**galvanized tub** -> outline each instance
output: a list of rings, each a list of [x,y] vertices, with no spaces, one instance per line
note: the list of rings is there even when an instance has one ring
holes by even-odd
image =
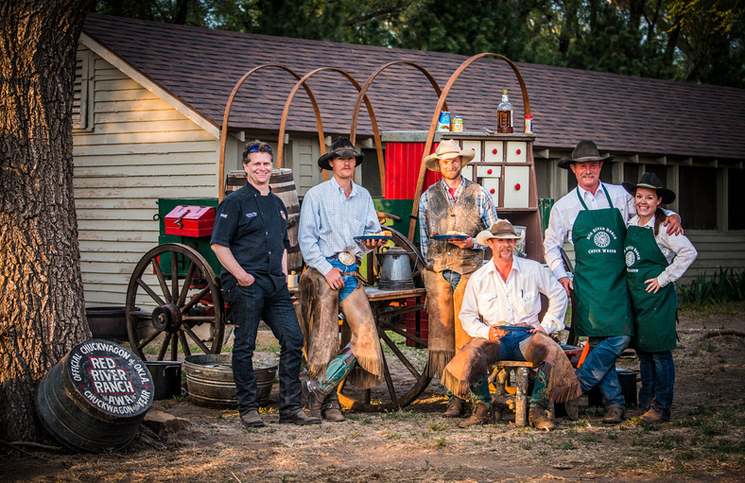
[[[236,387],[233,378],[231,354],[203,354],[199,355],[186,356],[184,364],[184,372],[186,376],[187,388],[191,401],[200,406],[229,409],[237,407]],[[265,406],[268,402],[277,369],[275,364],[253,358],[254,371],[257,381],[257,397],[259,406]]]
[[[100,340],[91,340],[77,345],[43,377],[38,386],[35,401],[37,412],[45,428],[61,443],[68,448],[80,452],[95,452],[118,451],[126,447],[134,438],[141,422],[153,401],[154,391],[152,378],[144,363],[130,351],[112,342]]]

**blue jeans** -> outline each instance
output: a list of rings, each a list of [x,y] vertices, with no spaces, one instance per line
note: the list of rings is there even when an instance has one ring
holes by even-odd
[[[442,277],[449,283],[454,291],[455,291],[459,283],[461,278],[461,274],[457,272],[450,270],[443,270],[441,273]]]
[[[611,337],[590,337],[589,341],[591,350],[581,367],[576,372],[584,394],[597,385],[603,397],[603,403],[606,408],[617,407],[621,409],[625,408],[625,401],[616,370],[616,362],[618,358],[628,346],[631,340],[631,336],[615,336]]]
[[[675,372],[672,351],[656,352],[648,352],[636,351],[640,362],[641,384],[639,395],[639,410],[652,410],[665,419],[669,419],[674,392]]]
[[[348,295],[350,295],[358,285],[357,279],[352,275],[343,275],[344,287],[339,290],[338,300],[340,304]],[[356,271],[358,268],[358,264],[345,265],[336,258],[330,257],[325,259],[334,267],[338,268],[343,272],[351,273]]]
[[[239,412],[243,414],[258,409],[256,378],[254,374],[252,358],[254,352],[258,327],[261,319],[269,326],[281,346],[278,371],[279,381],[279,409],[280,417],[291,417],[301,406],[301,384],[299,378],[302,360],[303,336],[286,284],[276,293],[268,293],[255,283],[247,287],[237,285],[225,293],[226,299],[230,304],[232,312],[232,321],[235,326],[235,339],[232,357],[233,375],[236,386]]]

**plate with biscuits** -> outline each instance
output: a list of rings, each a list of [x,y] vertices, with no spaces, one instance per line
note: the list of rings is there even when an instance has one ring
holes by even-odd
[[[445,234],[434,234],[430,237],[434,240],[465,240],[471,237],[468,235],[462,232],[453,231],[449,231]]]

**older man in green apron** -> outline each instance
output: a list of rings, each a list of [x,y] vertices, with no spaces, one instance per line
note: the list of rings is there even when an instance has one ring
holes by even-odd
[[[584,393],[597,385],[603,396],[603,403],[607,410],[603,423],[618,424],[624,419],[625,402],[615,368],[616,360],[627,347],[633,334],[634,316],[625,276],[624,244],[627,222],[636,212],[632,198],[623,187],[600,182],[600,172],[604,162],[612,162],[614,156],[602,157],[593,141],[580,141],[569,159],[560,160],[559,167],[572,170],[577,179],[578,186],[558,201],[552,209],[548,228],[545,234],[544,246],[546,262],[567,292],[574,289],[575,334],[587,337],[591,350],[577,374]],[[575,250],[576,265],[573,281],[569,278],[563,265],[560,250],[568,233]],[[668,216],[667,222],[669,232],[682,232],[678,216]],[[570,417],[577,418],[576,405],[569,404],[568,411]]]

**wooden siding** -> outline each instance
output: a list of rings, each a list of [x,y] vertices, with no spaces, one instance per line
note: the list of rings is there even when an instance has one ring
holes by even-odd
[[[124,305],[128,281],[135,266],[146,252],[158,244],[159,224],[152,217],[158,213],[157,198],[217,198],[216,182],[219,141],[181,113],[101,58],[94,55],[94,73],[90,88],[94,117],[88,131],[76,131],[74,137],[75,178],[74,183],[81,255],[81,265],[87,305]]]

